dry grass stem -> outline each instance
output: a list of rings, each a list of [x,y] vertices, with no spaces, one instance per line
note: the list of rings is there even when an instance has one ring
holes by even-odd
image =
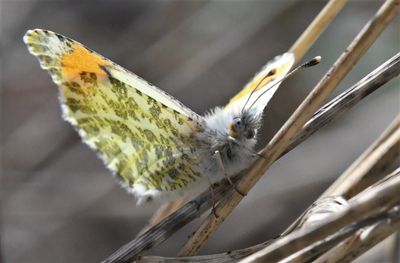
[[[385,220],[379,223],[368,228],[361,229],[356,233],[324,254],[314,261],[317,263],[350,262],[392,234],[400,228],[400,218],[395,219],[391,218],[391,220]],[[386,181],[395,176],[400,177],[400,167],[388,176],[375,185],[381,184]],[[368,189],[364,191],[368,191]]]
[[[243,193],[248,193],[270,166],[283,152],[294,139],[301,129],[314,113],[330,95],[339,83],[351,69],[377,38],[387,25],[394,17],[398,10],[398,1],[392,0],[387,0],[378,11],[373,18],[361,31],[338,60],[302,103],[299,107],[273,138],[271,141],[261,152],[265,159],[260,159],[255,162],[250,170],[244,178],[238,182],[237,188]],[[217,230],[220,225],[239,203],[244,196],[232,191],[228,197],[220,202],[216,208],[216,213],[220,216],[209,215],[194,234],[184,246],[179,255],[184,256],[195,255],[213,233]]]
[[[139,257],[136,261],[136,263],[187,263],[191,262],[196,263],[229,263],[236,262],[240,260],[253,253],[254,253],[267,246],[271,241],[268,241],[263,243],[243,249],[235,250],[224,253],[215,254],[211,255],[206,255],[187,257],[167,257],[151,256],[147,256]]]
[[[312,45],[317,39],[320,35],[332,21],[344,6],[347,2],[347,0],[330,0],[308,27],[297,40],[289,50],[290,52],[294,53],[296,61],[297,62],[303,57]]]
[[[377,224],[385,224],[385,222],[400,223],[400,208],[398,206],[389,211],[383,211],[378,214],[356,222],[352,223],[340,230],[330,236],[326,237],[304,249],[280,261],[282,263],[296,263],[309,262],[313,261],[323,253],[327,251],[347,238],[357,233],[360,229],[372,227],[373,228]],[[339,262],[343,262],[341,259]]]
[[[324,254],[314,261],[314,263],[336,263],[340,262],[343,263],[347,262],[351,262],[377,244],[382,241],[389,236],[400,229],[400,217],[395,219],[387,220],[380,222],[375,225],[365,229],[356,234],[343,242],[336,247]]]
[[[386,238],[400,229],[400,218],[390,218],[389,220],[385,220],[367,228],[361,229],[356,233],[324,254],[314,261],[317,263],[350,262],[352,261]],[[397,177],[399,177],[400,170],[395,171]],[[397,213],[400,208],[397,206]]]
[[[396,176],[389,179],[377,186],[361,193],[349,201],[349,206],[339,213],[330,217],[320,224],[313,228],[299,229],[280,239],[264,249],[244,259],[241,263],[258,262],[277,262],[323,239],[328,236],[332,235],[344,227],[354,222],[375,216],[382,212],[382,210],[387,210],[400,203],[400,195],[397,194],[400,190],[400,177]]]
[[[348,199],[370,186],[377,181],[380,180],[385,173],[391,166],[396,165],[396,159],[398,159],[400,148],[400,115],[395,118],[395,119],[377,140],[351,165],[325,192],[319,199],[320,199],[330,196],[342,196]],[[284,231],[284,235],[294,230],[302,220],[303,215],[302,215],[297,219]]]
[[[333,120],[337,118],[347,111],[361,100],[392,79],[400,74],[400,53],[398,53],[374,70],[354,85],[327,103],[315,113],[312,117],[304,126],[301,132],[296,137],[294,141],[284,152],[284,154],[288,152],[299,144],[305,140],[315,132],[319,130],[320,127],[324,126]]]
[[[206,191],[181,207],[175,212],[161,221],[160,223],[152,227],[116,251],[102,262],[131,262],[137,258],[139,254],[159,244],[185,225],[193,220],[212,207],[212,196],[210,192]],[[224,181],[219,184],[214,184],[214,190],[215,198],[219,199],[226,195],[226,191],[230,191],[229,182]],[[233,182],[237,182],[237,178],[233,178]]]
[[[360,233],[369,230],[361,230],[364,228],[376,224],[381,224],[387,222],[400,221],[399,205],[396,210],[388,211],[383,211],[379,214],[351,224],[330,236],[329,236],[294,254],[281,261],[284,262],[308,262],[315,259],[320,255],[335,246],[340,242],[347,238],[343,243],[350,244],[354,244],[359,238]],[[385,177],[375,184],[365,190],[366,192],[395,176],[399,176],[400,172],[400,167],[393,172]],[[328,207],[326,206],[328,205],[332,206],[331,201],[330,203],[317,207],[322,211],[312,211],[320,218],[319,222],[324,219],[317,215],[322,212],[326,213]],[[329,210],[329,215],[324,215],[326,219],[330,214],[338,212],[346,207],[347,203]],[[329,200],[333,197],[327,196],[329,197],[323,197],[319,199],[314,203],[318,204],[327,199]],[[352,245],[344,248],[347,249],[347,254],[352,249]],[[304,227],[305,224],[300,224],[297,228]],[[336,202],[341,201],[336,199],[330,200]],[[339,251],[343,252],[344,250],[342,246]],[[316,208],[312,208],[311,211]],[[303,217],[307,217],[307,213],[306,215]],[[344,245],[342,244],[338,246]]]
[[[374,183],[380,179],[382,179],[378,177],[382,174],[381,170],[390,168],[390,164],[394,162],[398,157],[400,153],[400,116],[398,116],[392,123],[374,143],[337,179],[325,192],[322,196],[338,195],[342,195],[348,199]]]
[[[156,212],[152,216],[147,224],[140,232],[138,235],[140,235],[146,231],[150,228],[159,223],[165,218],[170,215],[185,204],[188,199],[188,197],[187,196],[183,196],[178,199],[174,201],[165,203],[158,208]]]
[[[347,237],[354,235],[339,245],[342,246],[344,242],[353,244],[355,240],[360,239],[360,229],[373,225],[371,228],[383,229],[382,233],[376,231],[370,232],[378,235],[381,240],[392,232],[393,232],[396,226],[398,227],[400,222],[400,214],[398,209],[393,209],[389,211],[383,211],[374,216],[366,218],[348,225],[339,231],[330,236],[325,238],[298,252],[282,260],[282,262],[305,262],[310,259],[314,259],[323,252],[336,245]],[[248,248],[231,251],[224,253],[209,255],[186,257],[172,257],[144,256],[140,257],[135,261],[138,263],[183,263],[187,262],[220,263],[225,263],[236,262],[251,254],[256,252],[270,245],[275,240],[270,240]],[[344,202],[338,197],[328,197],[317,201],[311,214],[317,214],[326,213],[329,205],[329,215],[328,214],[322,218],[319,216],[319,221],[311,224],[305,224],[300,227],[306,227],[315,226],[315,223],[321,222],[333,213],[338,213],[348,207],[348,202]],[[378,186],[392,178],[400,174],[400,168],[399,168],[365,191],[366,192],[373,188]],[[372,239],[378,243],[378,236]],[[369,233],[369,228],[361,231]],[[338,207],[338,203],[343,204]],[[337,261],[328,261],[331,262],[339,262]],[[368,238],[372,238],[370,234]]]

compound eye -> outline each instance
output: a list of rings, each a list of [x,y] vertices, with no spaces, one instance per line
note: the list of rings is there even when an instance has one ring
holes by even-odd
[[[242,129],[242,125],[241,118],[237,117],[233,119],[233,124],[236,131],[241,131]]]

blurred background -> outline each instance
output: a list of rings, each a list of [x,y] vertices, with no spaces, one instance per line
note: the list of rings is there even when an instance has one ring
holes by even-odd
[[[55,31],[75,39],[130,70],[169,93],[200,114],[212,107],[225,104],[270,58],[287,51],[327,1],[268,0],[260,1],[65,1],[3,1],[1,5],[1,184],[1,262],[99,262],[135,236],[160,204],[153,204],[137,207],[134,199],[117,186],[110,173],[92,151],[80,142],[78,135],[62,119],[55,86],[46,72],[42,70],[34,57],[29,54],[21,39],[25,31],[36,27]],[[378,137],[399,112],[399,82],[398,78],[371,95],[342,117],[321,130],[294,150],[275,163],[269,171],[226,221],[200,253],[207,254],[247,247],[274,237],[283,230]],[[260,139],[260,146],[265,145],[384,1],[350,1],[305,57],[323,56],[322,64],[302,72],[284,83],[266,109],[265,122]],[[345,90],[399,51],[399,18],[387,29],[336,90],[334,96]],[[150,253],[155,255],[174,256],[199,221],[194,221]],[[385,260],[383,252],[361,258],[359,262],[381,262]]]

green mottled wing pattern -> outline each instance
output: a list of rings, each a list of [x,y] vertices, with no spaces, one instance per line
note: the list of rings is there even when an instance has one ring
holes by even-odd
[[[108,167],[122,179],[123,184],[140,197],[151,195],[161,192],[173,192],[177,190],[182,190],[200,178],[199,167],[200,161],[197,151],[199,144],[196,136],[202,129],[202,118],[168,95],[128,71],[70,39],[49,31],[36,29],[26,33],[24,40],[29,48],[30,52],[38,58],[42,67],[50,72],[54,81],[59,85],[64,118],[76,128],[85,143],[98,152]]]

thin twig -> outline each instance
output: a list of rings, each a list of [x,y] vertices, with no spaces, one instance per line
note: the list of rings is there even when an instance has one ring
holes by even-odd
[[[376,224],[381,224],[385,222],[390,221],[400,222],[400,207],[397,206],[389,211],[385,211],[378,213],[378,214],[353,223],[336,232],[330,236],[324,238],[299,252],[292,255],[279,262],[284,263],[290,263],[311,262],[315,260],[318,256],[327,251],[347,238],[351,236],[361,229]]]
[[[338,245],[318,258],[313,262],[319,263],[350,262],[378,243],[383,240],[390,235],[400,228],[400,222],[397,220],[394,221],[390,220],[386,220],[376,225],[361,230]],[[400,167],[394,171],[394,172],[383,179],[378,183],[376,185],[382,184],[391,178],[396,176],[399,177],[400,175]],[[368,189],[364,191],[368,191]]]
[[[277,262],[321,240],[326,237],[331,235],[353,222],[377,215],[383,210],[387,210],[394,206],[400,202],[400,195],[398,194],[400,190],[400,177],[393,177],[373,188],[361,193],[349,201],[349,205],[341,212],[332,216],[313,228],[306,228],[294,231],[286,236],[279,239],[271,245],[241,261],[241,263],[260,262]]]
[[[167,258],[169,257],[147,256],[139,257],[136,261],[136,263],[193,263],[231,263],[236,262],[244,258],[249,255],[254,253],[267,246],[271,241],[268,241],[248,248],[231,251],[224,253],[209,255],[196,256],[188,257],[173,257]]]
[[[313,258],[335,245],[345,238],[354,233],[358,230],[366,226],[374,224],[380,220],[400,220],[400,214],[395,211],[384,211],[376,216],[367,218],[349,225],[341,230],[301,251],[301,253],[297,253],[283,260],[283,262],[289,261],[290,262],[305,262],[306,259]],[[209,255],[186,257],[170,257],[148,256],[139,257],[136,261],[138,263],[185,263],[189,262],[200,263],[227,263],[236,262],[251,254],[256,252],[270,245],[275,240],[270,240],[248,248],[231,251],[224,253]],[[306,220],[304,224],[300,227],[310,227],[330,216],[335,213],[338,213],[348,206],[347,202],[342,201],[340,197],[327,197],[316,202],[313,206],[309,219],[313,220],[311,221]],[[369,191],[373,187],[380,185],[391,178],[400,174],[400,168],[399,168],[365,191]],[[318,215],[318,220],[312,219],[312,215]],[[324,217],[320,216],[324,213]]]
[[[372,19],[361,31],[323,78],[311,92],[269,143],[261,152],[265,159],[258,159],[244,178],[238,182],[237,188],[243,193],[248,193],[271,165],[283,152],[295,138],[305,124],[315,112],[331,94],[339,83],[353,67],[386,27],[389,22],[393,19],[398,9],[398,2],[395,0],[387,0]],[[194,234],[187,242],[179,254],[183,256],[195,255],[205,243],[242,200],[243,196],[236,191],[232,191],[229,195],[218,204],[215,210],[218,217],[211,214],[207,217]]]
[[[399,158],[400,148],[400,116],[392,122],[392,123],[374,143],[337,179],[324,193],[322,196],[338,195],[342,195],[348,199],[380,179],[381,174],[380,170],[390,168],[390,163]]]
[[[327,103],[315,113],[311,119],[306,123],[301,132],[297,135],[295,141],[284,151],[284,155],[309,137],[321,127],[326,125],[333,120],[339,117],[344,113],[345,113],[358,102],[392,79],[400,74],[400,53],[398,53],[370,73],[351,87]],[[313,126],[319,126],[316,128]]]
[[[160,223],[152,227],[141,235],[138,236],[133,240],[119,249],[102,262],[131,262],[137,258],[139,254],[159,244],[185,225],[193,220],[209,209],[212,205],[212,195],[210,191],[206,191],[198,196],[193,200],[187,203],[175,212],[161,221]],[[213,185],[215,199],[219,199],[226,194],[226,191],[230,191],[229,182],[223,181]],[[236,183],[239,178],[233,178],[233,182]]]
[[[176,200],[169,202],[165,203],[157,209],[157,210],[152,216],[148,222],[139,233],[138,236],[140,235],[155,225],[159,223],[165,218],[170,215],[178,209],[188,201],[188,197],[186,196],[182,196]]]
[[[359,234],[354,231],[347,232],[349,225],[343,229],[332,235],[333,236],[326,237],[322,240],[318,241],[312,245],[284,259],[283,262],[289,261],[292,262],[308,262],[316,259],[320,255],[333,247],[337,245],[346,238],[347,238],[346,242],[353,243],[358,238],[354,238]],[[378,186],[395,176],[400,176],[400,167],[375,184],[365,190],[366,192],[373,188]],[[372,224],[373,217],[370,217],[362,221],[369,221],[370,223],[362,225],[355,223],[352,224],[359,227],[353,230],[360,230],[366,226]],[[390,216],[381,214],[377,216],[379,217],[383,216],[382,220],[383,219],[389,220],[394,219]],[[322,197],[314,203],[318,203],[330,197]],[[335,212],[341,211],[337,209],[344,209],[346,206],[343,205],[337,208]],[[387,213],[387,211],[383,211],[383,213]],[[393,211],[398,214],[398,211]],[[328,215],[331,216],[332,212]],[[344,233],[342,232],[344,229]],[[351,237],[349,236],[354,235]],[[318,213],[318,211],[315,212]]]
[[[379,138],[346,170],[328,189],[319,199],[329,196],[338,195],[343,196],[348,199],[374,183],[383,177],[385,169],[380,169],[380,173],[374,168],[384,166],[379,163],[383,163],[385,167],[389,167],[395,162],[396,158],[398,159],[400,148],[400,115],[392,121],[392,122]],[[302,219],[302,215],[298,218],[282,233],[285,235],[295,229]],[[373,173],[370,171],[373,171],[374,176],[369,176]],[[350,195],[350,191],[355,194]]]
[[[381,222],[374,226],[367,228],[346,240],[343,244],[336,247],[320,257],[313,262],[316,263],[342,263],[351,262],[377,244],[382,241],[389,236],[400,229],[400,219],[394,220],[385,220]]]
[[[347,2],[347,0],[330,0],[308,27],[297,40],[289,50],[289,52],[292,52],[295,56],[296,63],[300,60],[309,49],[319,36],[326,28],[332,21],[341,10]]]
[[[370,73],[367,77],[367,81],[362,81],[348,89],[321,108],[303,128],[301,136],[297,136],[295,141],[288,147],[291,149],[298,145],[325,125],[354,106],[364,98],[376,90],[384,84],[398,75],[400,70],[400,57],[397,55],[384,64],[388,65],[382,68],[374,73]],[[165,240],[177,230],[186,224],[199,216],[205,211],[211,207],[211,201],[210,203],[211,193],[207,192],[199,196],[191,202],[187,204],[174,213],[167,219],[165,219],[156,226],[150,229],[139,237],[124,246],[123,249],[116,251],[112,256],[116,259],[120,258],[120,254],[124,254],[128,259],[135,259],[140,252],[145,249],[149,249]],[[215,187],[216,199],[221,198],[220,191],[227,191],[232,188],[227,182],[223,181],[218,187]],[[232,178],[236,183],[241,175]],[[163,235],[158,234],[159,230],[163,232]]]

